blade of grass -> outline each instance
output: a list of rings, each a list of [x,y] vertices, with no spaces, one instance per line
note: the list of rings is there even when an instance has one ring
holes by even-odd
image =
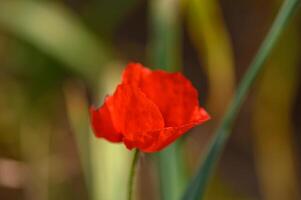
[[[203,198],[205,189],[209,179],[219,158],[225,144],[230,135],[231,127],[236,117],[241,106],[257,76],[261,70],[265,62],[283,30],[286,26],[290,18],[298,6],[300,2],[299,0],[286,0],[283,4],[270,30],[251,64],[238,89],[231,104],[230,105],[213,139],[204,158],[203,162],[198,171],[197,174],[192,181],[184,194],[183,199],[188,200],[198,200]]]
[[[155,0],[150,2],[150,39],[150,60],[151,66],[169,71],[175,71],[179,70],[180,56],[179,57],[180,44],[179,39],[180,35],[178,18],[179,12],[179,0]]]
[[[190,37],[197,51],[200,62],[204,64],[206,74],[208,78],[208,92],[207,108],[212,118],[216,119],[222,117],[233,95],[235,83],[233,52],[229,35],[223,19],[219,3],[217,0],[187,0],[187,18]],[[218,123],[220,120],[214,120]]]
[[[126,151],[124,145],[120,144],[119,145],[108,142],[95,137],[93,133],[92,129],[90,129],[89,138],[90,143],[91,163],[91,168],[93,175],[93,192],[94,200],[122,200],[126,198],[126,194],[128,173],[130,169],[130,165],[131,151]],[[106,65],[100,76],[99,81],[99,86],[102,90],[99,90],[99,101],[95,101],[94,105],[96,106],[101,105],[105,98],[105,94],[112,94],[117,86],[120,82],[122,70],[121,66],[124,66],[124,64],[115,61]]]
[[[215,120],[210,123],[211,130],[216,128],[219,124],[234,94],[235,82],[235,70],[233,52],[231,41],[226,25],[224,21],[219,1],[215,0],[187,0],[185,8],[186,8],[187,22],[189,35],[198,54],[199,62],[202,63],[205,72],[208,79],[208,87],[206,107],[211,116]],[[229,198],[230,199],[241,199],[244,197],[234,195],[233,191],[221,180],[218,174],[212,178],[212,180],[208,186],[208,191],[206,194],[206,198],[213,199]]]
[[[180,37],[178,16],[179,14],[179,0],[152,0],[150,3],[150,25],[151,39],[150,46],[151,66],[169,71],[177,71],[180,60],[179,52],[180,48]],[[186,183],[181,158],[181,152],[178,151],[179,142],[176,142],[158,154],[158,166],[160,181],[160,194],[162,200],[179,199]]]
[[[93,191],[92,182],[93,184],[92,178],[93,180],[91,169],[91,158],[89,136],[89,116],[88,109],[89,105],[86,98],[86,92],[84,88],[72,82],[68,82],[70,83],[66,83],[63,91],[65,96],[66,108],[68,118],[73,134],[74,132],[75,138],[80,160],[82,167],[85,180],[86,187],[88,191],[88,195],[90,195],[90,199],[97,199],[92,197]]]

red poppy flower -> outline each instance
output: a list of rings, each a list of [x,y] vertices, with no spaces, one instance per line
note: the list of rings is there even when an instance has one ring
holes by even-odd
[[[170,73],[160,70],[156,70],[152,71],[138,63],[129,63],[123,74],[122,82],[117,88],[114,94],[106,98],[104,104],[98,109],[91,107],[91,114],[92,126],[96,137],[101,137],[113,142],[123,142],[128,149],[137,148],[144,152],[155,152],[160,150],[167,146],[194,126],[201,124],[210,118],[206,111],[201,107],[199,107],[198,95],[197,91],[190,82],[181,73]]]

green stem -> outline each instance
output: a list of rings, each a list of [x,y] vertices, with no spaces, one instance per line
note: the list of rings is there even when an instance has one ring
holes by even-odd
[[[139,151],[140,150],[136,149],[135,150],[131,166],[130,171],[128,182],[128,193],[127,200],[132,200],[133,198],[134,178],[135,180],[136,168],[138,167],[136,167],[139,156]]]
[[[197,173],[197,174],[190,184],[185,193],[182,199],[189,200],[198,200],[203,199],[207,183],[218,160],[228,138],[229,138],[232,125],[244,100],[246,97],[252,85],[255,81],[265,62],[283,30],[288,23],[290,18],[294,12],[297,8],[301,0],[286,0],[283,4],[270,30],[255,57],[250,65],[249,69],[243,79],[235,95],[233,100],[226,113],[218,129],[217,130],[216,134],[208,148],[207,153],[206,153],[202,164]]]

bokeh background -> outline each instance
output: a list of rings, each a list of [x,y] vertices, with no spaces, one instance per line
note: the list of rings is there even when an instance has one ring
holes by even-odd
[[[141,156],[136,186],[136,200],[178,199],[200,163],[201,157],[237,86],[270,26],[282,1],[276,0],[121,0],[0,0],[0,200],[120,200],[125,199],[128,172],[132,153],[123,146],[95,139],[89,126],[89,106],[101,104],[105,95],[113,92],[120,79],[121,72],[129,61],[136,61],[155,69],[159,68],[171,71],[182,71],[200,91],[200,103],[212,114],[212,120],[204,125],[193,129],[178,142],[160,154],[146,154]],[[244,105],[235,124],[232,135],[220,160],[206,196],[207,200],[301,200],[300,174],[301,132],[301,100],[300,69],[301,48],[300,36],[300,10],[286,29],[272,53]]]

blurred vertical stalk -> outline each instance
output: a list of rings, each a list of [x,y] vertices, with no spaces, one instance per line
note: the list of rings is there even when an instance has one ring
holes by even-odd
[[[235,73],[233,53],[230,36],[229,36],[228,31],[223,19],[222,12],[219,5],[219,2],[215,0],[185,0],[184,5],[186,9],[188,25],[188,30],[193,44],[197,51],[200,63],[204,65],[206,74],[208,78],[208,93],[207,108],[215,123],[211,124],[214,129],[218,124],[226,109],[233,95],[235,80]],[[221,181],[217,178],[211,186],[215,188],[223,186],[217,183]],[[215,192],[208,194],[214,196]]]
[[[300,41],[299,37],[300,33],[298,30],[296,21],[294,21],[289,28],[281,38],[279,43],[274,50],[265,67],[266,67],[256,88],[256,96],[254,108],[253,118],[255,158],[257,168],[263,197],[265,200],[284,199],[300,199],[300,196],[295,159],[296,155],[294,144],[292,121],[292,111],[297,91],[299,68],[299,63]]]
[[[300,0],[285,0],[272,26],[265,39],[261,45],[242,81],[238,88],[233,100],[230,105],[208,149],[206,154],[205,154],[203,162],[194,178],[184,194],[183,199],[188,200],[197,200],[204,198],[204,194],[206,187],[222,151],[230,135],[232,126],[241,106],[249,91],[251,87],[254,83],[257,77],[275,44],[294,13],[298,7]]]
[[[105,62],[109,60],[110,56],[110,52],[99,40],[81,21],[78,16],[62,4],[58,2],[17,0],[13,1],[0,1],[0,28],[6,31],[19,39],[30,44],[56,61],[63,64],[72,73],[79,75],[93,92],[97,94],[100,92],[97,89],[99,75]],[[96,200],[101,199],[97,183],[102,184],[97,175],[101,171],[92,165],[92,160],[100,164],[100,158],[91,141],[92,134],[89,130],[89,122],[88,103],[83,90],[74,88],[66,91],[66,101],[70,123],[74,131],[79,150],[80,158],[84,167],[84,172],[87,179],[87,186],[90,191],[91,198]],[[90,173],[93,174],[93,181]],[[95,186],[95,190],[91,189]]]
[[[130,167],[130,159],[132,152],[127,150],[123,144],[114,144],[107,141],[103,139],[96,138],[91,130],[89,133],[90,138],[91,164],[91,168],[93,175],[93,200],[117,200],[126,199],[127,189],[128,174]],[[120,81],[121,73],[122,68],[119,66],[124,65],[114,61],[103,66],[104,69],[100,75],[99,73],[99,82],[98,89],[98,97],[95,99],[102,99],[99,101],[95,101],[94,106],[102,105],[104,99],[106,94],[112,94],[114,90]]]
[[[180,61],[181,63],[180,55],[180,33],[179,12],[180,0],[153,0],[149,2],[149,8],[150,28],[149,32],[150,42],[149,46],[150,48],[150,60],[151,66],[169,71],[176,71],[180,70]]]
[[[66,99],[66,103],[68,114],[68,118],[73,132],[75,136],[81,162],[84,172],[87,187],[89,194],[91,200],[107,199],[114,200],[122,199],[122,196],[126,195],[125,191],[126,187],[124,187],[126,184],[125,178],[127,174],[126,167],[119,167],[127,165],[127,157],[120,151],[124,151],[124,147],[109,143],[100,139],[95,138],[93,133],[90,128],[89,104],[86,98],[87,96],[84,86],[74,82],[70,82],[65,85],[64,91]],[[121,184],[125,189],[120,189]],[[106,84],[101,83],[102,88]],[[103,81],[108,81],[101,78],[99,79]],[[114,79],[112,73],[110,78]],[[95,94],[103,93],[99,91]],[[99,89],[100,87],[94,86],[94,87]],[[118,192],[116,192],[116,188],[118,188]]]
[[[232,97],[234,89],[235,82],[234,65],[232,48],[227,29],[224,23],[221,11],[217,0],[185,0],[187,12],[189,33],[196,49],[198,53],[200,62],[204,64],[209,83],[208,98],[208,109],[213,118],[220,118],[223,114]]]
[[[151,66],[169,71],[175,71],[179,70],[180,62],[180,34],[179,11],[179,0],[153,0],[149,1],[150,33],[150,56]],[[163,200],[178,199],[183,190],[185,183],[186,183],[184,174],[183,163],[181,157],[181,153],[178,147],[179,143],[177,142],[172,145],[158,154],[158,163],[160,182],[161,199]]]
[[[88,188],[90,199],[95,200],[109,199],[112,200],[119,200],[126,197],[126,190],[130,151],[125,151],[125,146],[110,143],[102,139],[96,138],[90,128],[89,111],[89,104],[86,98],[87,96],[84,85],[77,84],[73,82],[69,82],[65,88],[66,104],[68,112],[68,116],[71,126],[76,138],[80,157],[84,170]],[[118,69],[119,63],[113,63],[112,66],[105,65],[102,74],[99,74],[99,85],[94,85],[95,93],[95,99],[104,99],[104,94],[111,94],[119,81],[121,70]],[[102,105],[101,101],[95,101],[95,106]]]
[[[91,162],[90,142],[89,119],[89,115],[88,111],[89,109],[89,105],[87,99],[87,94],[84,86],[71,81],[66,83],[64,89],[65,100],[67,112],[67,116],[73,133],[75,137],[77,148],[79,155],[80,162],[82,166],[85,179],[86,185],[88,192],[92,200],[93,189],[92,185],[93,181],[92,179]]]

